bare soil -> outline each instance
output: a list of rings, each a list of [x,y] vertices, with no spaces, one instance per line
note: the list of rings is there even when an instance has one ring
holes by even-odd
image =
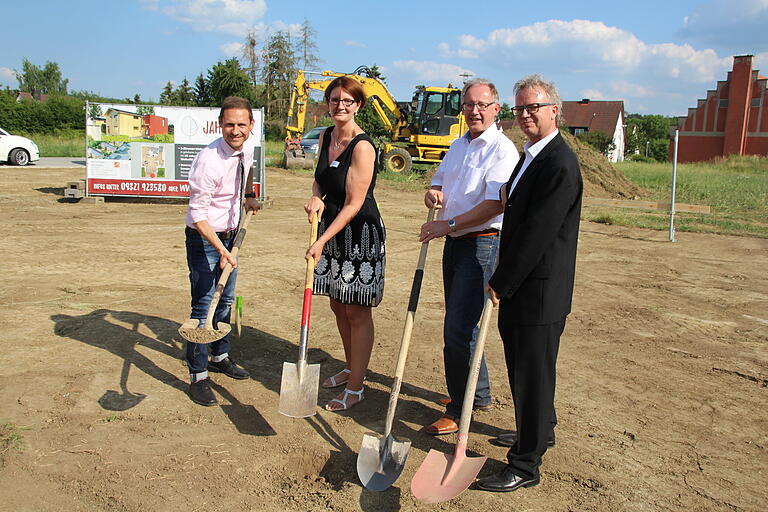
[[[0,226],[6,265],[0,288],[0,318],[3,368],[0,377],[0,423],[24,428],[20,449],[0,442],[0,511],[339,510],[477,510],[618,511],[671,510],[762,511],[768,502],[768,239],[677,233],[678,243],[668,243],[666,233],[588,223],[582,224],[574,304],[560,348],[557,402],[560,421],[556,446],[545,455],[540,486],[505,495],[470,489],[454,500],[433,507],[416,501],[408,485],[430,448],[452,454],[455,436],[432,438],[419,430],[442,412],[435,402],[445,394],[441,344],[442,309],[439,241],[431,246],[394,433],[413,442],[405,472],[390,490],[380,493],[367,492],[358,481],[354,462],[365,432],[381,432],[418,249],[416,234],[426,214],[420,193],[382,183],[376,191],[389,233],[386,297],[375,313],[377,335],[365,401],[343,415],[322,410],[305,421],[283,417],[277,410],[282,363],[296,361],[308,225],[301,207],[310,189],[310,173],[268,170],[268,193],[275,203],[256,217],[241,253],[238,292],[245,300],[245,326],[232,355],[252,373],[251,380],[235,381],[213,373],[219,407],[203,408],[189,401],[178,328],[189,313],[183,230],[184,205],[181,201],[109,200],[104,204],[67,203],[62,196],[65,183],[82,178],[82,170],[2,167],[0,171]],[[495,399],[493,410],[474,415],[469,450],[490,457],[480,475],[497,472],[507,452],[488,440],[515,425],[499,335],[493,328],[486,347]],[[310,359],[325,377],[343,368],[343,351],[325,298],[315,298],[310,336]],[[320,406],[335,395],[333,391],[320,390]]]

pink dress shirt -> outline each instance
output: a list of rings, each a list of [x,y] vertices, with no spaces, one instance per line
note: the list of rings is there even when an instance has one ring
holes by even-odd
[[[244,144],[242,151],[235,151],[223,138],[219,138],[200,151],[192,162],[189,177],[190,197],[186,217],[186,225],[194,229],[194,224],[202,220],[207,220],[215,232],[227,231],[237,227],[241,205],[241,190],[244,185],[238,169],[238,165],[242,154],[244,173],[248,172],[253,161],[253,145]]]

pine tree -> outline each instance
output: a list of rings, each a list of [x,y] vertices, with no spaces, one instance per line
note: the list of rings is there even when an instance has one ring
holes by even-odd
[[[173,85],[171,81],[168,81],[159,97],[159,103],[166,105],[171,105],[173,100]]]
[[[203,73],[200,73],[195,81],[194,90],[194,97],[195,105],[203,107],[210,106],[210,95],[208,83]]]
[[[255,86],[257,82],[259,74],[259,52],[257,48],[258,41],[257,40],[255,31],[251,28],[247,33],[242,55],[243,58],[248,67],[244,68],[250,79],[252,86]]]
[[[296,71],[293,48],[288,33],[279,31],[268,39],[264,50],[262,71],[261,75],[264,86],[263,94],[266,122],[275,125],[282,126],[286,114],[292,88],[292,84]]]
[[[306,16],[299,32],[298,49],[298,62],[303,70],[310,70],[315,69],[321,64],[316,52],[318,48],[315,40],[316,30],[312,28]]]
[[[191,106],[195,104],[194,97],[194,92],[190,86],[190,84],[186,77],[185,77],[180,84],[173,93],[173,102],[175,105],[186,106]]]

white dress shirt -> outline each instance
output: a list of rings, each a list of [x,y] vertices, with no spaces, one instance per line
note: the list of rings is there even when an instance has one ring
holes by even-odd
[[[470,138],[469,132],[454,141],[438,168],[431,182],[432,186],[440,186],[443,194],[442,209],[438,210],[438,219],[449,220],[472,209],[485,200],[498,200],[500,187],[507,182],[519,159],[518,151],[513,143],[493,124],[474,140]],[[499,214],[484,223],[458,230],[450,235],[454,237],[491,228],[501,229],[503,215]]]
[[[525,143],[523,148],[525,154],[525,158],[521,168],[507,192],[507,198],[510,198],[512,192],[521,178],[523,174],[533,160],[555,136],[560,132],[557,128],[556,130],[536,143],[531,145],[529,141]]]

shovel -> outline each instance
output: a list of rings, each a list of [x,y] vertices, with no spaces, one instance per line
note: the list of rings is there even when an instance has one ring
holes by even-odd
[[[389,401],[384,433],[381,437],[371,434],[364,435],[357,461],[357,470],[359,478],[367,490],[382,491],[387,489],[395,482],[402,472],[411,444],[410,440],[396,440],[391,434],[392,427],[410,342],[415,314],[419,298],[428,246],[428,240],[422,244],[411,290],[404,329],[398,356],[394,379]],[[431,207],[426,222],[433,221],[435,210]]]
[[[222,338],[228,334],[231,330],[231,326],[223,322],[218,322],[217,328],[213,328],[213,319],[223,290],[233,269],[231,263],[226,263],[215,289],[208,311],[204,325],[199,327],[199,319],[189,319],[180,327],[178,331],[181,336],[188,341],[201,344],[209,344]],[[248,224],[253,215],[254,211],[250,209],[246,214],[242,225],[238,230],[236,237],[230,252],[233,258],[236,258],[240,247],[245,237]]]
[[[279,412],[289,417],[302,418],[314,415],[316,411],[319,384],[320,364],[307,365],[306,360],[308,335],[313,289],[313,278],[315,262],[313,258],[309,258],[307,262],[305,287],[302,312],[298,361],[296,364],[284,362],[282,375],[279,405]],[[312,218],[312,222],[309,247],[317,240],[318,224],[318,218],[316,212]]]
[[[455,498],[471,485],[488,457],[466,457],[466,448],[476,386],[483,354],[484,346],[493,307],[491,299],[487,295],[480,322],[480,329],[473,356],[465,391],[456,447],[453,456],[441,453],[434,449],[430,450],[411,482],[411,491],[416,498],[429,503],[436,503]]]

